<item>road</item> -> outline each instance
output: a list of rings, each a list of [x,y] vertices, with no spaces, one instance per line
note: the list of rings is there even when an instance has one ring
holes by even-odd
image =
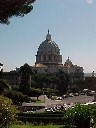
[[[78,102],[82,104],[89,102],[92,102],[94,100],[94,96],[80,95],[79,96],[69,97],[62,100],[54,100],[48,99],[46,96],[45,101],[45,108],[39,110],[35,112],[44,112],[46,107],[47,108],[48,108],[58,105],[64,105],[66,102],[66,104],[70,104],[73,103],[74,104]],[[44,100],[44,97],[43,98]]]
[[[61,101],[68,103],[74,103],[78,102],[83,103],[90,102],[91,100],[91,103],[94,99],[94,96],[80,95],[78,96],[70,97],[66,98],[63,100]]]
[[[65,103],[68,104],[73,103],[73,104],[78,102],[82,104],[89,102],[92,102],[94,100],[94,96],[80,95],[78,96],[77,96],[65,98],[62,100],[55,100],[45,99],[45,105],[46,107],[51,106],[53,106],[57,104],[61,104],[61,105]]]

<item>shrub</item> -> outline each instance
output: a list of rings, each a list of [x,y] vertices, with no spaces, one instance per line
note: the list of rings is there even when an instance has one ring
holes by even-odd
[[[76,128],[90,128],[91,124],[90,122],[92,118],[93,120],[93,109],[90,105],[86,105],[88,106],[78,104],[73,108],[69,108],[66,112],[64,116],[64,121],[65,125],[70,125],[68,124],[76,126]]]
[[[9,128],[9,127],[11,124],[12,123],[15,121],[15,116],[16,110],[15,106],[12,106],[11,103],[12,103],[11,100],[3,96],[0,96],[0,128]]]

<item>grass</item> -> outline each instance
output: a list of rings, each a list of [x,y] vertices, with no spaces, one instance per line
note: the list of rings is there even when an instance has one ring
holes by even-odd
[[[34,103],[44,103],[44,101],[39,100]]]
[[[45,102],[41,100],[38,100],[34,101],[29,103],[43,103]]]
[[[42,126],[38,126],[26,125],[13,125],[9,128],[63,128],[63,126],[61,125],[52,125]]]

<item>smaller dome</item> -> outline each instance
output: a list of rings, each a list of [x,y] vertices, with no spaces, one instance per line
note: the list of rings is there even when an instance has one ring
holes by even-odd
[[[67,58],[66,63],[70,63],[71,61],[68,56],[68,60]]]
[[[64,66],[68,66],[67,67],[69,66],[72,67],[73,65],[70,59],[69,60],[69,56],[64,65]]]

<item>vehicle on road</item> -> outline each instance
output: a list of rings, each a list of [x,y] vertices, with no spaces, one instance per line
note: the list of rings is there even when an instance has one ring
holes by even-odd
[[[62,97],[63,99],[68,97],[67,93],[66,95],[65,93]]]
[[[87,94],[86,92],[87,96],[93,96],[95,93],[95,91],[90,91],[92,90],[88,91]]]
[[[74,96],[73,93],[69,93],[69,97],[73,97]]]
[[[74,93],[74,96],[79,96],[79,93]]]
[[[60,97],[57,97],[56,100],[62,100],[64,98]]]

